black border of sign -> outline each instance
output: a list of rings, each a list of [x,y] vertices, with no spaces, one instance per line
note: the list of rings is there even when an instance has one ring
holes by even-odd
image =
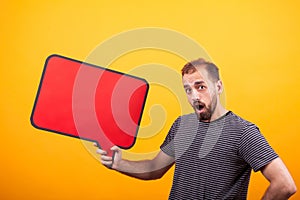
[[[143,81],[146,85],[147,89],[144,97],[143,104],[141,112],[134,137],[134,140],[130,146],[128,147],[119,146],[120,148],[125,149],[129,149],[133,147],[136,141],[136,139],[140,125],[146,102],[146,101],[148,94],[149,88],[149,84],[146,80],[146,79],[135,76],[110,69],[92,64],[84,62],[70,58],[57,54],[53,54],[49,56],[48,56],[45,62],[44,67],[40,81],[38,89],[34,103],[30,118],[30,123],[31,121],[32,126],[38,129],[51,132],[60,134],[66,136],[72,137],[85,140],[87,141],[96,142],[98,145],[98,147],[102,147],[100,143],[99,145],[98,142],[91,139],[85,138],[78,136],[71,135],[65,132],[62,132],[42,127],[36,125],[33,119],[36,107],[36,105],[38,101],[44,78],[44,77],[49,60],[53,57],[57,57],[65,59],[82,64],[87,65],[85,66],[93,67],[108,71],[122,75],[131,77]]]

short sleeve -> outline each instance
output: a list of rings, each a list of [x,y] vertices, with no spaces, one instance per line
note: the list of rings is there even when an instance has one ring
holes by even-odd
[[[243,131],[240,139],[239,148],[239,153],[241,156],[253,169],[256,172],[276,158],[279,156],[274,152],[274,151],[260,132],[258,128],[258,127],[253,124],[247,124]]]
[[[178,117],[174,122],[171,127],[163,143],[160,147],[163,152],[172,157],[175,157],[174,142],[174,138],[177,131],[180,119],[180,117]]]

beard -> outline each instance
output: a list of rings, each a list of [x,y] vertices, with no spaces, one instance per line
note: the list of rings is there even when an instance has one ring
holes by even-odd
[[[209,106],[205,107],[205,111],[200,113],[198,117],[199,119],[199,121],[210,121],[212,114],[212,112],[211,105],[207,105]]]
[[[206,105],[205,103],[198,101],[197,101],[193,103],[193,107],[197,115],[199,121],[208,122],[210,121],[212,116],[215,111],[217,103],[217,99],[215,95],[212,98],[212,102],[210,104]],[[197,111],[203,111],[199,113]]]

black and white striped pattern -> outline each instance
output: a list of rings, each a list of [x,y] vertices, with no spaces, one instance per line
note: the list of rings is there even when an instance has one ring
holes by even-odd
[[[169,199],[190,199],[194,200],[199,199],[246,199],[251,170],[257,171],[270,162],[278,156],[269,145],[256,126],[229,111],[227,114],[211,123],[199,122],[195,113],[182,116],[177,119],[172,126],[164,142],[161,146],[162,151],[175,158],[175,171],[172,188]]]

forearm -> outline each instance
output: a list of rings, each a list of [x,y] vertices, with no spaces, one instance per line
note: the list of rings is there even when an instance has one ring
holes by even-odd
[[[262,199],[265,200],[286,200],[296,192],[296,188],[290,186],[284,185],[282,185],[270,184],[265,193]]]
[[[295,193],[297,189],[292,177],[284,164],[280,158],[277,158],[261,169],[261,170],[263,174],[270,183],[270,184],[265,193],[262,199],[265,200],[285,200],[287,199]]]
[[[151,180],[161,178],[161,177],[163,174],[162,170],[156,169],[152,162],[152,160],[131,161],[127,160],[122,160],[115,166],[114,170],[115,170],[123,174],[136,178],[144,180]]]
[[[105,166],[109,168],[132,177],[144,180],[151,180],[161,178],[168,170],[174,163],[174,158],[169,156],[161,151],[158,153],[154,159],[150,160],[130,161],[122,158],[122,151],[116,145],[110,149],[114,151],[114,157],[107,156],[105,151],[101,149],[97,149],[97,153],[101,155],[101,163]]]

